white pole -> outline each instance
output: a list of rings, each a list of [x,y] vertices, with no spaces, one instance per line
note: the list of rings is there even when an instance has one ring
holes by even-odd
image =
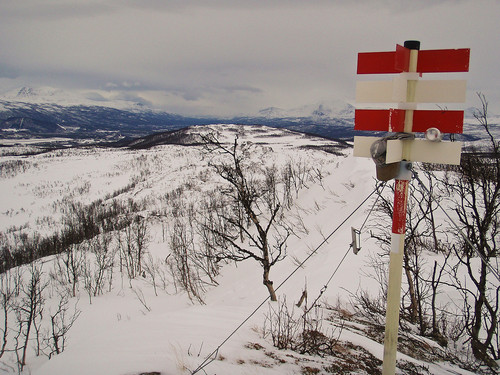
[[[393,211],[393,218],[389,270],[389,277],[387,295],[387,304],[383,363],[382,375],[395,375],[399,321],[399,312],[401,296],[401,286],[404,250],[406,218],[409,179],[404,179],[397,176],[395,183],[395,189]],[[409,72],[416,72],[417,68],[418,50],[421,43],[414,41],[408,41],[403,45],[410,50]],[[414,102],[416,82],[409,80],[407,88],[406,102]],[[413,121],[413,110],[406,110],[405,117],[405,132],[411,133]],[[403,159],[408,160],[408,149],[403,141]],[[403,162],[400,169],[404,166]]]

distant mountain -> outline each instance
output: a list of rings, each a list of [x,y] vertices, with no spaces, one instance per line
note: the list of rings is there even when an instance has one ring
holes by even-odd
[[[232,122],[242,124],[258,124],[280,128],[284,128],[296,131],[318,135],[325,137],[340,139],[351,139],[355,133],[353,129],[354,115],[354,107],[349,104],[341,102],[334,102],[330,104],[324,104],[305,106],[289,110],[273,107],[266,108],[262,110],[255,116],[241,116],[231,119]]]
[[[18,90],[14,90],[0,97],[0,138],[41,137],[62,136],[72,138],[89,138],[107,141],[114,141],[125,138],[143,137],[149,134],[174,130],[194,125],[221,124],[265,125],[273,127],[282,128],[334,138],[353,138],[353,128],[354,108],[348,104],[342,103],[312,105],[290,110],[285,110],[272,107],[265,109],[254,115],[229,118],[207,117],[188,117],[152,109],[140,102],[100,99],[95,95],[80,95],[49,87],[41,88],[24,87]]]
[[[18,101],[10,101],[0,100],[0,137],[7,138],[32,136],[43,137],[63,136],[73,138],[96,138],[102,140],[114,140],[129,137],[143,136],[155,132],[176,129],[191,125],[207,123],[207,120],[186,117],[159,111],[153,111],[145,108],[141,109],[120,109],[100,106],[82,105],[62,105],[50,103],[38,103]],[[210,124],[215,120],[208,120]],[[24,92],[27,96],[30,92]]]
[[[37,93],[32,88],[28,87],[22,87],[18,92],[18,93],[16,96],[20,98],[29,98],[37,95]]]
[[[78,94],[53,88],[36,88],[25,87],[12,91],[0,97],[0,139],[33,137],[46,138],[55,136],[76,139],[91,139],[99,141],[115,141],[142,137],[152,134],[171,131],[195,125],[224,124],[261,125],[292,130],[335,139],[352,139],[354,135],[361,132],[354,132],[354,106],[341,101],[302,106],[298,108],[288,109],[269,107],[261,110],[254,115],[239,116],[231,118],[213,117],[189,117],[152,109],[146,104],[136,101],[103,98],[97,93]],[[470,108],[465,111],[464,135],[457,136],[456,140],[473,140],[483,138],[485,132],[477,123],[473,116],[475,109]],[[492,115],[491,124],[500,123],[498,116]],[[498,124],[493,131],[498,132]],[[368,135],[366,131],[361,135]]]
[[[108,107],[118,109],[132,110],[136,108],[140,108],[145,107],[145,100],[141,98],[136,98],[136,101],[114,97],[107,98],[96,92],[89,92],[69,91],[51,87],[23,87],[21,88],[12,90],[0,96],[0,100],[12,102],[21,102],[35,104],[55,104],[65,106],[75,106],[79,105]]]
[[[331,103],[322,103],[315,105],[302,106],[302,107],[287,110],[275,107],[271,107],[260,110],[256,117],[264,117],[269,119],[274,118],[310,118],[320,120],[325,120],[339,118],[352,118],[354,115],[354,107],[347,103],[339,101],[335,101]]]

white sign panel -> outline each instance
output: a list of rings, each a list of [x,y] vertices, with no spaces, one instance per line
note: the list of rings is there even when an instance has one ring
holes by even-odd
[[[414,103],[461,103],[465,102],[466,96],[466,80],[446,80],[424,81],[416,81]],[[407,101],[406,92],[406,85],[408,81],[399,79],[392,81],[361,81],[356,83],[356,101],[359,103],[401,103]]]
[[[422,139],[415,139],[413,140],[388,140],[387,144],[386,163],[393,163],[403,160],[403,143],[406,142],[407,148],[407,157],[404,159],[408,161],[458,165],[460,164],[462,142],[435,142]],[[354,136],[354,149],[353,156],[371,158],[370,148],[373,143],[382,138],[365,136]]]
[[[404,160],[410,161],[443,164],[460,165],[462,142],[435,142],[422,139],[416,139],[412,140],[388,140],[387,145],[386,164],[403,160],[402,150],[403,148],[403,142],[407,142],[408,147],[407,156]]]

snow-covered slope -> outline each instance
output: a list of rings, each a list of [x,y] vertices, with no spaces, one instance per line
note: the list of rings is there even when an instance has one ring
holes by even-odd
[[[2,164],[0,207],[0,227],[4,240],[16,234],[47,236],[62,229],[70,205],[79,202],[85,205],[98,201],[99,208],[121,203],[138,205],[135,212],[147,220],[149,227],[148,259],[158,270],[157,288],[153,288],[149,274],[143,273],[130,281],[119,269],[119,264],[115,262],[111,279],[101,295],[89,298],[81,281],[75,298],[69,300],[81,313],[67,336],[65,351],[49,359],[43,355],[36,356],[31,340],[24,374],[44,375],[133,374],[188,374],[199,366],[267,296],[258,263],[251,261],[225,264],[217,278],[217,285],[207,286],[203,295],[204,305],[192,300],[172,281],[166,261],[171,251],[170,236],[174,230],[174,197],[181,197],[181,201],[198,202],[206,192],[217,190],[222,183],[209,166],[210,157],[202,147],[166,144],[143,150],[96,148],[76,148],[25,157],[3,155],[0,160]],[[286,258],[272,268],[271,277],[277,287],[296,269],[295,273],[278,291],[279,299],[297,302],[305,287],[309,294],[309,304],[317,296],[343,257],[347,256],[321,299],[323,305],[336,306],[338,311],[349,310],[350,296],[361,288],[377,294],[377,285],[367,275],[367,263],[377,246],[362,232],[363,250],[356,256],[349,249],[351,238],[350,226],[360,227],[366,217],[374,197],[360,210],[300,269],[296,265],[304,259],[373,191],[375,170],[372,161],[352,157],[344,144],[287,131],[263,127],[218,125],[207,127],[193,127],[190,132],[214,132],[221,141],[232,143],[237,135],[239,142],[249,144],[253,161],[279,167],[291,161],[315,171],[317,178],[304,181],[304,187],[296,192],[294,203],[286,212],[287,219],[295,224],[295,233],[288,241]],[[293,374],[333,373],[334,359],[274,350],[269,337],[263,337],[264,316],[277,304],[265,305],[216,353],[215,360],[199,373],[216,374]],[[375,359],[382,359],[383,345],[363,335],[360,330],[342,328],[341,319],[323,322],[325,330],[334,330],[340,339],[361,347]],[[45,318],[56,312],[59,287],[52,283],[47,289]],[[431,374],[469,374],[449,364],[425,364]],[[15,354],[10,352],[5,354],[0,363],[2,373],[17,373]],[[55,273],[55,257],[46,257],[40,261],[44,276]],[[341,349],[351,356],[360,355],[360,349]],[[421,365],[423,363],[401,354],[400,358]],[[28,269],[25,265],[23,274],[28,278]],[[116,246],[116,233],[111,242]]]

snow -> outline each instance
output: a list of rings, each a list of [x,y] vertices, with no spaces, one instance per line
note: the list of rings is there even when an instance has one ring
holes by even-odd
[[[159,289],[156,297],[150,282],[141,277],[130,282],[116,271],[111,292],[90,299],[80,287],[79,298],[71,299],[82,313],[70,331],[65,351],[49,360],[44,356],[36,357],[31,353],[23,374],[44,375],[84,375],[93,374],[124,375],[156,371],[162,374],[186,374],[198,367],[209,354],[267,297],[258,264],[249,260],[242,263],[225,265],[217,279],[219,286],[209,288],[204,296],[205,305],[192,302],[184,293],[176,293],[171,283],[166,290]],[[23,226],[27,232],[49,233],[60,227],[63,216],[60,209],[66,201],[75,200],[87,203],[104,198],[135,181],[133,188],[121,194],[120,198],[147,202],[149,210],[162,210],[160,197],[189,181],[198,185],[191,191],[193,195],[216,186],[211,178],[200,184],[199,174],[209,166],[200,148],[167,145],[141,151],[102,148],[72,149],[20,158],[5,155],[0,161],[23,160],[26,164],[26,171],[0,180],[0,232]],[[375,169],[372,161],[350,156],[349,149],[339,156],[299,147],[307,145],[333,145],[333,141],[302,136],[292,132],[267,128],[216,126],[209,128],[220,132],[223,138],[230,141],[238,131],[241,139],[262,145],[272,151],[262,154],[279,164],[292,158],[303,160],[322,168],[325,176],[321,184],[311,184],[300,192],[292,212],[301,217],[308,232],[289,239],[286,259],[271,269],[271,278],[277,287],[297,266],[297,262],[306,258],[373,190],[375,183]],[[273,351],[272,344],[260,335],[267,308],[266,304],[217,352],[218,358],[204,369],[209,374],[277,374],[300,373],[300,363],[281,353],[284,363],[274,360],[263,351]],[[320,291],[349,248],[351,240],[350,226],[360,228],[373,202],[373,197],[277,291],[280,297],[296,302],[306,284],[310,302]],[[378,286],[367,275],[369,256],[378,249],[363,231],[361,252],[355,256],[351,250],[320,301],[335,305],[338,301],[347,306],[351,295],[361,288],[376,294]],[[168,239],[163,238],[163,223],[152,222],[149,252],[157,260],[163,260],[169,253]],[[343,330],[341,338],[363,347],[381,360],[383,352],[383,346],[353,330]],[[469,374],[450,365],[432,364],[428,370],[433,374]],[[43,266],[47,274],[52,266],[52,258],[47,258]],[[266,350],[253,350],[248,343],[261,344]],[[10,354],[1,359],[5,363],[14,357]],[[416,361],[399,353],[398,358]],[[139,295],[144,295],[144,303],[139,300]],[[8,367],[0,366],[9,374]]]

